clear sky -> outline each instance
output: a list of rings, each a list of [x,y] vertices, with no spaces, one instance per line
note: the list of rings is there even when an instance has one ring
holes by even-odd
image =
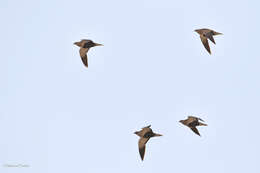
[[[260,2],[256,0],[217,0],[176,1],[168,0],[133,0],[129,1],[115,0],[76,0],[72,1],[32,0],[0,0],[0,39],[1,54],[0,73],[1,82],[0,89],[0,154],[0,173],[7,173],[123,173],[174,173],[234,173],[259,173],[260,147],[260,90],[260,58],[259,54]],[[141,161],[137,146],[138,138],[133,132],[150,124],[155,132],[165,135],[151,140],[147,143],[145,159]],[[85,68],[79,56],[79,48],[72,43],[84,38],[104,44],[104,47],[92,48],[89,52],[89,69]],[[193,31],[200,28],[209,28],[224,34],[215,37],[216,45],[210,43],[212,55],[209,55],[201,43],[199,35]],[[201,138],[177,121],[189,115],[198,116],[205,120],[209,127],[199,127]],[[25,164],[30,166],[11,168],[3,165]]]

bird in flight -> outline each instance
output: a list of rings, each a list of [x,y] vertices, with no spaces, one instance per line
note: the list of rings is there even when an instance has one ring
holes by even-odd
[[[215,44],[216,44],[214,39],[213,36],[217,35],[221,35],[223,34],[210,29],[205,29],[205,28],[203,29],[196,29],[195,32],[197,32],[200,36],[202,42],[207,51],[211,54],[211,51],[209,46],[208,39],[211,41]]]
[[[88,68],[88,59],[87,54],[88,50],[92,47],[99,46],[104,46],[101,44],[95,43],[91,40],[87,39],[83,39],[79,42],[75,42],[74,44],[78,46],[79,47],[80,47],[79,53],[84,65]]]
[[[134,132],[134,134],[138,135],[140,138],[138,144],[139,149],[139,153],[141,157],[142,161],[144,159],[145,151],[145,146],[148,141],[151,137],[159,136],[163,136],[160,134],[158,134],[154,133],[150,127],[152,126],[150,124],[149,126],[143,127],[142,130]]]
[[[200,122],[198,121],[202,121],[205,122],[200,118],[192,116],[187,116],[189,117],[185,120],[180,120],[179,122],[188,127],[195,133],[200,136],[200,134],[197,128],[195,127],[198,126],[206,126],[208,125]]]

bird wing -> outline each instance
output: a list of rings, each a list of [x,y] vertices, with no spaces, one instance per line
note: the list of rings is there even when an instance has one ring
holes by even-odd
[[[188,116],[188,118],[193,119],[197,119],[197,117],[193,116]]]
[[[88,39],[81,39],[82,42],[91,41]]]
[[[205,121],[200,118],[193,116],[188,116],[188,118],[189,118],[202,121],[204,122]]]
[[[202,35],[200,35],[201,40],[203,44],[207,51],[211,54],[210,48],[208,42],[207,37],[205,37]]]
[[[195,127],[190,127],[193,132],[200,136],[200,134],[197,128]]]
[[[87,53],[89,49],[87,48],[80,48],[79,53],[80,51],[80,56],[84,65],[87,67],[88,67],[88,60]]]
[[[144,159],[145,151],[145,146],[148,141],[150,138],[140,138],[138,144],[139,149],[139,153],[141,157],[142,161]]]
[[[185,125],[189,126],[189,124],[192,124],[190,123],[197,121],[193,118],[189,118],[185,120],[184,123]]]
[[[82,39],[80,42],[80,46],[82,49],[87,41],[86,39]]]
[[[188,124],[195,121],[198,121],[198,118],[193,116],[188,116],[187,123]]]
[[[213,32],[208,32],[205,36],[209,39],[215,44],[216,44],[214,39],[213,36]]]
[[[142,128],[142,129],[149,128],[152,126],[150,125],[147,126]]]
[[[140,132],[141,137],[144,137],[145,134],[149,132],[152,132],[152,128],[151,130],[150,126],[149,126],[142,128],[142,130]]]
[[[204,122],[204,120],[200,118],[197,118],[201,121]]]

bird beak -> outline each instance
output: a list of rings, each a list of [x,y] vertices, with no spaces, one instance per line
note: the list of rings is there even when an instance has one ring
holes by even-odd
[[[72,44],[76,45],[77,42],[75,42]]]
[[[103,46],[103,44],[95,43],[95,46]]]

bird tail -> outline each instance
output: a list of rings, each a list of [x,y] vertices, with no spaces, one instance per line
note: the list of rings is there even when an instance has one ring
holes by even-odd
[[[162,136],[164,135],[158,134],[153,135],[156,136]]]
[[[223,34],[218,32],[214,32],[214,35],[223,35]]]
[[[206,126],[208,125],[200,122],[199,121],[199,126]]]

